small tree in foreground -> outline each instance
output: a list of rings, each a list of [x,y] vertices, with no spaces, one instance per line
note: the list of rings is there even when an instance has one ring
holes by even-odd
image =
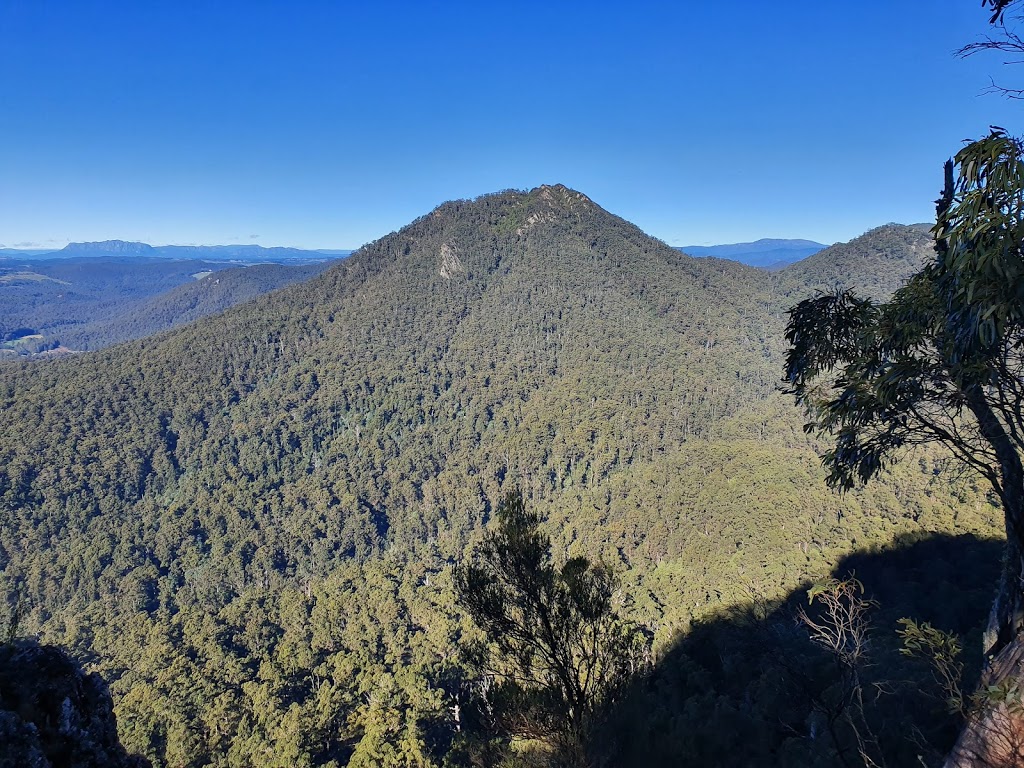
[[[486,636],[486,647],[481,650],[481,667],[491,686],[487,696],[499,727],[506,733],[543,742],[550,747],[555,760],[563,765],[589,765],[585,747],[590,733],[620,696],[629,680],[648,665],[649,642],[638,627],[619,618],[614,608],[615,579],[610,570],[581,557],[569,559],[559,568],[552,562],[549,537],[539,530],[539,516],[527,510],[520,494],[514,493],[504,498],[497,510],[498,528],[488,533],[472,562],[456,569],[456,586],[459,602]]]
[[[817,604],[819,610],[813,616],[802,606],[797,611],[797,619],[807,630],[811,640],[829,654],[835,667],[835,685],[828,690],[808,696],[812,706],[823,718],[840,764],[848,768],[853,764],[849,753],[855,751],[862,763],[869,768],[884,766],[885,762],[879,743],[869,724],[865,705],[863,671],[868,665],[869,632],[870,628],[869,612],[878,605],[864,596],[864,585],[851,574],[844,579],[832,578],[808,590],[809,605]],[[851,745],[840,733],[842,725],[854,737]]]

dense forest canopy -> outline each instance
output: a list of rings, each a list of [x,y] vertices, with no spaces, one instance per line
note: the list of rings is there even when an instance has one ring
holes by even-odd
[[[826,490],[817,439],[803,433],[801,416],[779,391],[787,308],[822,286],[843,282],[885,296],[928,257],[932,237],[920,228],[888,225],[775,274],[720,259],[690,259],[562,185],[449,202],[309,280],[176,330],[70,359],[5,365],[0,382],[0,565],[5,593],[27,606],[21,629],[70,649],[111,682],[123,743],[159,765],[432,765],[473,763],[466,696],[473,686],[459,650],[477,630],[456,606],[452,567],[482,542],[500,498],[514,489],[542,517],[556,563],[580,555],[613,569],[628,600],[617,610],[652,637],[655,657],[670,662],[682,634],[753,603],[772,606],[855,550],[874,552],[935,534],[986,540],[1000,532],[1000,510],[972,477],[948,473],[948,454],[922,450],[874,485],[841,498]],[[660,672],[670,713],[643,721],[622,712],[624,741],[603,751],[656,749],[635,760],[674,765],[665,750],[717,706],[719,736],[731,717],[752,727],[751,755],[790,752],[793,765],[829,765],[836,747],[814,737],[811,713],[792,713],[783,728],[766,705],[744,709],[712,670],[697,651]],[[714,747],[709,741],[686,749],[695,761]],[[951,607],[957,631],[975,627]],[[654,725],[665,730],[657,740],[639,735]]]

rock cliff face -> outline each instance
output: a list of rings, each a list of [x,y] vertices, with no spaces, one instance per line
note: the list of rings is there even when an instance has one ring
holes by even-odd
[[[150,764],[145,759],[129,755],[119,742],[111,697],[103,679],[98,674],[87,674],[60,649],[27,640],[19,640],[0,649],[0,768],[77,768],[81,767],[142,768]]]

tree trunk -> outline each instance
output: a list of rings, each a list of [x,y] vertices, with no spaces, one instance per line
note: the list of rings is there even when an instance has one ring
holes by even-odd
[[[997,594],[991,609],[986,629],[983,635],[983,651],[987,659],[991,660],[1013,641],[1021,632],[1024,627],[1024,592],[1022,592],[1022,576],[1024,576],[1024,563],[1022,557],[1021,543],[1009,535],[1011,531],[1007,530],[1007,539],[1002,570]]]
[[[998,477],[991,479],[1003,505],[1006,539],[1003,566],[997,595],[992,607],[987,628],[983,638],[983,650],[987,658],[992,659],[1017,638],[1024,627],[1024,466],[1012,440],[979,389],[967,391],[968,406],[977,418],[981,434],[994,450],[998,464]]]
[[[943,768],[1020,768],[1024,763],[1024,715],[1014,702],[995,699],[968,715],[967,721],[954,747],[948,756]],[[1002,650],[998,656],[991,660],[978,688],[984,690],[991,686],[1000,687],[1011,681],[1019,680],[1024,674],[1024,638],[1019,638]]]
[[[983,638],[983,650],[987,658],[979,690],[999,691],[1002,687],[1009,691],[1024,681],[1024,546],[1024,467],[1015,446],[1003,425],[986,401],[980,387],[966,391],[968,406],[976,417],[981,432],[996,454],[998,467],[988,475],[1002,502],[1007,540],[998,590]],[[1019,704],[998,694],[982,700],[969,714],[957,742],[944,764],[944,768],[1021,768],[1024,764],[1024,715]]]

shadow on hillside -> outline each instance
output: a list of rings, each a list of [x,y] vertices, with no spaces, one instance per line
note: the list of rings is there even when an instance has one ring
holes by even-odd
[[[797,608],[808,604],[806,586],[793,591],[782,604],[735,606],[696,625],[659,659],[652,673],[636,685],[592,746],[601,764],[624,766],[860,766],[856,737],[841,717],[830,724],[821,704],[839,701],[839,668],[796,620]],[[970,536],[903,537],[882,551],[859,552],[846,557],[832,573],[839,579],[854,572],[878,607],[872,608],[869,665],[863,669],[865,725],[860,730],[874,735],[886,766],[937,765],[955,737],[960,722],[948,708],[927,664],[900,654],[897,619],[908,617],[963,636],[966,685],[971,686],[981,665],[980,638],[997,578],[1003,543]]]
[[[60,648],[44,645],[33,639],[21,638],[0,645],[0,768],[103,766],[107,768],[147,768],[151,763],[143,757],[129,755],[119,741],[112,699],[106,684],[98,674],[86,672],[79,663]]]

